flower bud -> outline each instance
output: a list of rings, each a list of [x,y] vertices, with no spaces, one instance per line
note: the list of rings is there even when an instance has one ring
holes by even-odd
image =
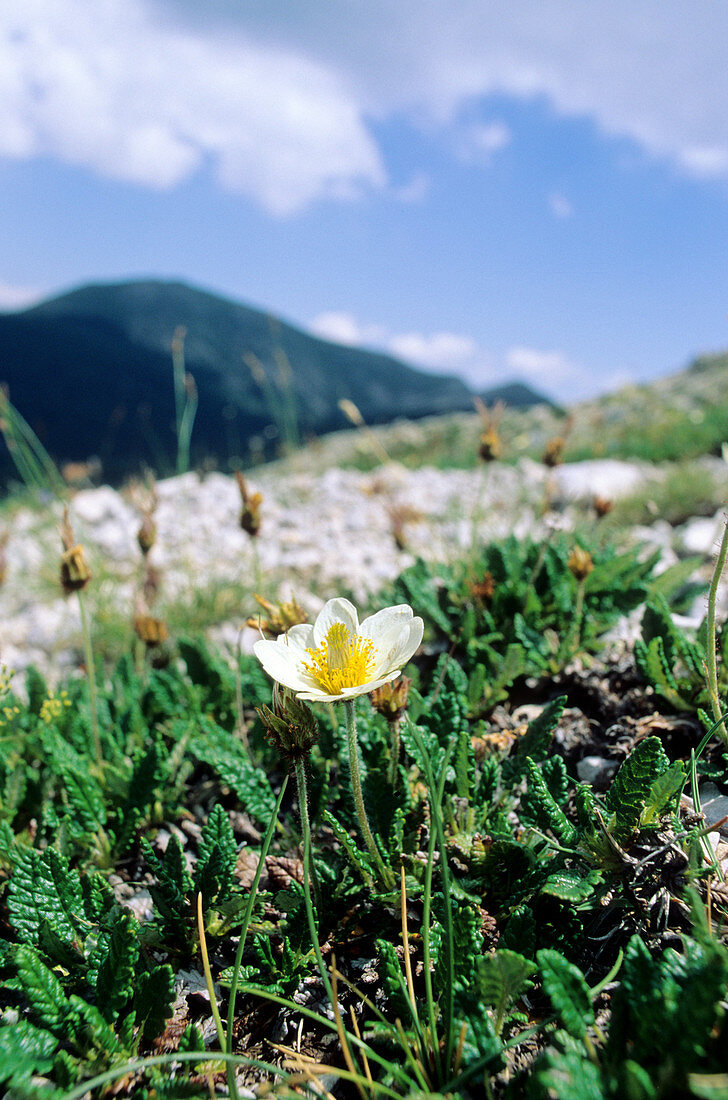
[[[565,439],[560,436],[551,438],[547,441],[542,459],[543,464],[549,468],[553,468],[559,465],[563,462],[563,455],[565,444]]]
[[[149,648],[153,648],[159,646],[169,638],[169,631],[164,621],[147,614],[137,614],[134,620],[134,628],[137,635],[142,642]]]
[[[479,442],[478,455],[482,461],[488,463],[500,459],[503,452],[503,447],[501,439],[496,429],[491,427],[481,433]]]
[[[92,576],[85,558],[83,547],[78,544],[67,549],[61,555],[60,570],[60,582],[63,589],[67,594],[83,589],[89,582]]]
[[[384,684],[372,691],[370,696],[371,704],[376,711],[381,714],[391,723],[399,720],[407,708],[409,692],[413,681],[404,675],[395,680]]]
[[[143,555],[146,557],[156,542],[157,528],[151,514],[147,513],[143,517],[141,524],[137,533],[137,541]]]
[[[582,582],[592,572],[594,565],[592,557],[590,553],[578,545],[573,547],[569,555],[567,562],[567,567],[577,581]]]
[[[258,535],[261,523],[260,511],[263,500],[262,494],[258,492],[250,492],[241,473],[236,471],[236,480],[241,494],[242,506],[240,517],[240,525],[252,538]]]
[[[273,688],[272,709],[264,705],[256,709],[265,728],[268,739],[278,750],[284,759],[295,761],[307,756],[319,737],[318,725],[312,709],[288,689],[276,683]]]
[[[614,502],[610,499],[597,494],[593,499],[593,506],[595,514],[599,518],[606,516],[614,508]]]

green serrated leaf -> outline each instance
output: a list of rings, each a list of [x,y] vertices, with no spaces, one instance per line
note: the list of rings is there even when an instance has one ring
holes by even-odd
[[[65,1022],[68,1010],[68,1000],[60,982],[54,973],[47,967],[33,947],[27,944],[20,945],[15,954],[15,963],[20,984],[31,1013],[36,1023],[50,1031],[59,1038],[63,1038]]]
[[[537,763],[546,758],[555,731],[561,718],[567,702],[567,695],[561,695],[549,702],[543,709],[529,724],[525,734],[518,743],[517,754],[526,757],[530,757]]]
[[[172,1007],[175,997],[174,973],[168,964],[163,964],[148,972],[144,972],[137,977],[134,1002],[134,1008],[137,1020],[142,1027],[145,1039],[152,1039],[162,1032],[166,1021],[172,1014]]]
[[[528,814],[533,817],[541,829],[550,830],[559,841],[568,846],[576,842],[577,830],[567,817],[549,790],[541,772],[530,756],[526,760],[528,775],[528,789],[522,800],[522,808],[528,810]]]
[[[110,933],[104,959],[99,966],[96,979],[96,998],[98,1007],[106,1020],[111,1023],[116,1019],[133,996],[135,968],[139,952],[138,925],[132,914],[127,910],[120,910],[115,913],[111,923]]]
[[[589,988],[581,971],[558,952],[551,949],[542,949],[537,952],[537,958],[541,972],[544,989],[563,1025],[570,1035],[577,1039],[583,1039],[589,1027],[594,1025],[594,1015]]]
[[[375,877],[369,863],[362,850],[356,844],[345,829],[329,811],[325,810],[321,816],[322,824],[330,828],[334,834],[336,840],[341,845],[350,861],[368,887],[372,886]]]
[[[615,839],[619,842],[626,840],[638,826],[655,781],[671,766],[658,737],[653,736],[646,738],[637,744],[632,752],[621,765],[606,795],[605,804],[609,813],[615,815],[616,823],[613,831]]]
[[[59,1039],[48,1031],[37,1028],[27,1020],[21,1019],[14,1023],[0,1027],[0,1084],[15,1085],[35,1074],[47,1074],[53,1065],[53,1057],[59,1045]]]
[[[560,1100],[605,1100],[599,1068],[590,1061],[585,1050],[571,1049],[562,1051],[551,1049],[546,1052],[543,1061],[536,1068],[535,1077],[542,1090],[539,1095],[556,1098]]]
[[[234,874],[237,857],[237,846],[228,814],[221,805],[215,804],[202,830],[199,843],[199,854],[194,876],[194,893],[202,892],[205,909],[213,904],[223,901],[229,896],[234,882]]]
[[[492,955],[481,956],[477,961],[478,989],[483,1002],[496,1008],[495,1025],[496,1035],[500,1033],[508,1006],[533,985],[528,979],[537,969],[536,965],[530,960],[514,951],[504,948],[499,948]]]
[[[21,942],[37,944],[41,927],[44,921],[65,942],[70,943],[78,939],[77,930],[80,921],[84,919],[84,906],[79,874],[74,870],[69,870],[67,860],[52,847],[41,853],[34,849],[26,848],[21,850],[7,892],[10,921]]]
[[[680,761],[675,761],[669,768],[655,779],[646,798],[639,820],[639,827],[644,828],[658,823],[661,815],[665,812],[671,800],[683,789],[686,778],[685,765]]]
[[[191,895],[193,883],[187,868],[182,846],[177,836],[172,833],[161,861],[147,842],[142,840],[142,850],[156,877],[156,884],[150,887],[150,893],[166,927],[173,933],[186,935],[189,931],[192,911]]]
[[[559,898],[563,900],[577,903],[583,901],[594,893],[594,884],[589,878],[576,870],[568,869],[554,873],[548,877],[542,888],[542,892]]]
[[[200,721],[200,732],[191,740],[189,751],[197,760],[216,771],[221,781],[234,791],[245,811],[260,824],[267,824],[275,806],[275,796],[264,770],[253,764],[245,747],[228,732],[209,719],[202,717]]]

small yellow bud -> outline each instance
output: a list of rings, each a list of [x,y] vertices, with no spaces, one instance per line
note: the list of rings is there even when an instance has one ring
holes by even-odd
[[[496,429],[491,427],[481,433],[479,443],[478,453],[481,460],[487,463],[498,460],[502,457],[503,447],[501,439]]]
[[[169,637],[169,631],[164,621],[147,614],[140,614],[135,616],[134,623],[135,632],[140,639],[149,649],[160,645],[166,641]]]
[[[577,545],[570,552],[567,562],[567,567],[577,581],[582,582],[592,572],[594,565],[592,557],[590,553]]]

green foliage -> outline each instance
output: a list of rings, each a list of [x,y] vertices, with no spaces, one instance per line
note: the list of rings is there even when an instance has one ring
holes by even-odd
[[[696,638],[690,638],[684,629],[676,624],[663,596],[657,592],[646,606],[642,620],[642,635],[635,643],[635,660],[643,677],[672,708],[681,711],[693,712],[708,705],[709,699],[705,680],[706,644],[706,623],[702,623]],[[728,691],[728,630],[724,628],[718,634],[716,645],[719,674],[719,691],[722,696]]]
[[[230,895],[234,881],[234,873],[237,855],[237,848],[229,817],[220,804],[214,806],[203,829],[200,837],[198,862],[194,874],[194,891],[202,893],[205,907],[224,901]]]
[[[594,1025],[594,1015],[589,988],[580,969],[564,958],[558,951],[543,949],[536,953],[544,988],[560,1021],[569,1034],[576,1039],[584,1039],[588,1029]]]
[[[538,969],[532,961],[512,950],[501,948],[491,955],[483,956],[477,960],[477,977],[480,996],[484,1004],[493,1006],[495,1010],[495,1031],[499,1034],[502,1028],[506,1013],[511,1004],[533,985],[528,979]]]
[[[190,743],[189,750],[192,756],[216,772],[222,783],[231,788],[239,800],[242,808],[256,821],[262,823],[269,819],[275,805],[275,798],[268,779],[263,770],[254,764],[242,743],[211,719],[201,716],[199,724],[199,732],[194,735]]]
[[[606,808],[615,820],[612,829],[615,839],[621,842],[627,840],[642,822],[643,814],[647,813],[650,820],[654,820],[656,807],[661,800],[665,805],[676,789],[670,781],[660,783],[654,795],[655,786],[662,775],[668,771],[670,765],[659,738],[652,736],[640,741],[618,771],[605,799]],[[670,793],[664,798],[665,791],[671,787]]]
[[[13,1023],[0,1026],[0,1084],[18,1088],[24,1083],[29,1083],[30,1078],[34,1075],[49,1073],[53,1065],[53,1057],[58,1047],[59,1041],[50,1031],[37,1027],[28,1021],[22,1019]]]
[[[560,843],[568,846],[574,843],[577,833],[576,829],[566,816],[548,786],[542,771],[530,758],[526,758],[528,778],[528,789],[521,801],[523,821],[536,823],[541,829],[550,831]]]
[[[162,859],[158,858],[148,842],[143,841],[142,848],[146,860],[155,875],[156,883],[149,888],[166,935],[180,938],[182,943],[187,942],[193,933],[192,877],[187,869],[183,849],[177,836],[173,834],[170,838]]]

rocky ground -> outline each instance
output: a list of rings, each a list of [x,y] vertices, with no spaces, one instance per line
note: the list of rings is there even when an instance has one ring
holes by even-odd
[[[157,483],[156,541],[148,558],[161,579],[157,614],[164,615],[176,604],[194,605],[214,636],[232,646],[237,644],[239,627],[254,608],[253,590],[272,598],[293,592],[312,615],[329,596],[346,591],[363,603],[419,555],[438,562],[461,557],[477,544],[513,533],[539,538],[555,523],[568,529],[583,523],[596,525],[591,505],[595,494],[613,501],[660,479],[658,467],[612,460],[577,462],[551,470],[524,458],[514,466],[494,464],[474,470],[409,469],[393,463],[367,473],[333,467],[318,473],[293,460],[260,468],[248,477],[249,491],[262,493],[260,532],[254,539],[240,527],[241,498],[235,479],[216,473],[183,475]],[[0,662],[20,672],[33,662],[53,678],[80,662],[80,624],[77,600],[63,597],[58,581],[62,504],[51,500],[42,506],[20,507],[8,513],[5,580],[0,590]],[[83,544],[95,579],[87,590],[90,613],[97,624],[114,616],[130,624],[138,605],[144,565],[137,539],[146,494],[139,488],[120,491],[104,486],[79,491],[70,499],[70,517],[77,539]],[[674,529],[657,517],[651,526],[632,530],[630,537],[663,549],[665,565],[687,554],[703,555],[705,576],[723,522],[722,513],[694,519]],[[244,631],[243,646],[253,644],[254,631]],[[600,529],[609,536],[609,516]]]

